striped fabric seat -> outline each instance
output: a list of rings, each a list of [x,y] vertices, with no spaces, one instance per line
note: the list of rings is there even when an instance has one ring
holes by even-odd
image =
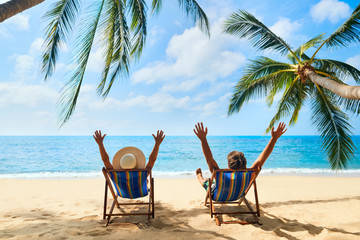
[[[113,182],[117,192],[120,197],[125,198],[133,199],[146,196],[148,195],[147,178],[147,171],[121,171],[117,172],[109,172],[110,177]]]
[[[256,172],[249,170],[251,171],[217,171],[215,177],[216,181],[216,185],[214,193],[212,199],[219,202],[234,201],[239,199],[243,196],[249,185],[256,176]]]

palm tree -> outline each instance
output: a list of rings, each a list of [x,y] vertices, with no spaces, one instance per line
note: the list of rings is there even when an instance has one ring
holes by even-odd
[[[0,4],[0,23],[13,16],[36,5],[46,0],[8,0],[7,2]]]
[[[104,66],[99,84],[97,88],[97,93],[105,99],[108,94],[116,79],[126,76],[129,72],[129,68],[132,61],[139,59],[146,41],[147,27],[147,6],[145,0],[94,0],[92,1],[86,1],[88,5],[80,20],[80,24],[77,28],[78,33],[76,37],[73,53],[73,64],[74,68],[71,72],[71,76],[62,91],[59,104],[60,110],[60,114],[59,121],[61,125],[68,121],[74,111],[80,91],[83,80],[90,53],[96,41],[95,36],[99,36],[99,43],[103,50],[104,62]],[[42,69],[45,81],[52,75],[55,69],[58,56],[59,47],[64,43],[69,41],[77,19],[80,14],[80,9],[83,3],[79,0],[58,0],[44,16],[45,20],[49,22],[45,35],[44,50],[42,58]],[[178,0],[180,7],[184,10],[187,15],[191,15],[193,21],[197,23],[203,31],[209,35],[209,25],[207,16],[195,0]],[[162,0],[152,0],[151,13],[158,13],[162,5]]]
[[[276,61],[264,56],[249,61],[245,67],[243,75],[235,87],[228,109],[229,115],[240,111],[244,103],[253,97],[265,97],[269,106],[273,105],[274,97],[277,93],[282,93],[282,97],[278,103],[277,112],[270,122],[266,132],[270,131],[276,121],[284,117],[290,117],[289,125],[296,124],[301,107],[310,102],[312,113],[312,120],[321,136],[322,146],[326,152],[332,169],[346,168],[347,161],[353,157],[355,147],[351,138],[351,126],[346,115],[343,110],[356,115],[360,115],[360,95],[359,86],[347,86],[342,80],[353,79],[360,84],[360,70],[343,62],[330,59],[316,59],[317,52],[325,45],[329,48],[344,47],[353,42],[360,42],[360,4],[348,19],[333,33],[325,39],[324,34],[318,35],[296,49],[292,49],[285,41],[275,34],[261,22],[248,12],[238,11],[229,16],[224,25],[224,32],[246,39],[258,50],[269,50],[286,57],[288,62]],[[317,47],[315,53],[310,57],[305,53],[308,49]],[[350,93],[347,88],[351,88]]]

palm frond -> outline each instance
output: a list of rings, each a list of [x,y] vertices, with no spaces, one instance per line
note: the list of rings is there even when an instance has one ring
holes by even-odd
[[[309,95],[311,88],[309,85],[303,84],[298,80],[299,76],[292,78],[292,81],[288,81],[289,84],[287,85],[283,95],[278,105],[276,113],[270,122],[266,130],[266,134],[271,130],[274,125],[276,121],[278,121],[282,118],[287,116],[292,115],[290,120],[289,125],[292,125],[296,123],[299,112],[305,101]]]
[[[196,0],[178,0],[179,5],[185,12],[188,16],[191,15],[192,17],[194,22],[198,24],[201,30],[209,36],[210,36],[210,26],[209,22],[205,13]]]
[[[103,93],[101,97],[106,98],[109,93],[112,86],[115,80],[120,76],[126,75],[129,73],[129,69],[131,60],[131,47],[130,34],[129,29],[127,25],[125,11],[125,7],[119,3],[118,7],[119,11],[118,10],[119,25],[116,29],[115,33],[116,39],[114,46],[114,50],[112,58],[112,71],[110,75],[110,80],[106,90]]]
[[[337,96],[337,103],[345,110],[350,112],[356,116],[360,115],[360,100],[358,99],[349,99],[343,98],[339,96]]]
[[[360,42],[360,3],[354,10],[350,17],[337,29],[336,28],[335,32],[330,35],[325,41],[328,48],[339,47],[346,47],[350,44],[352,43],[356,43]]]
[[[81,26],[84,26],[80,29],[75,48],[74,54],[75,62],[75,68],[70,79],[63,89],[61,95],[59,103],[60,113],[59,121],[62,125],[69,120],[76,106],[77,101],[80,91],[86,68],[92,46],[94,41],[95,35],[98,25],[104,3],[104,0],[102,0],[93,5],[89,10],[89,14],[85,16],[82,22]]]
[[[324,72],[331,72],[336,78],[345,80],[350,78],[355,80],[356,82],[360,84],[360,70],[346,63],[339,61],[328,59],[317,59],[313,61],[313,66],[318,69]]]
[[[348,122],[347,116],[338,108],[333,100],[326,90],[317,85],[317,90],[314,95],[314,101],[312,101],[312,118],[316,127],[320,134],[323,148],[326,152],[332,169],[339,169],[346,168],[347,162],[349,160],[353,157],[355,147],[351,138],[351,126]]]
[[[104,54],[105,60],[105,65],[102,74],[101,80],[97,88],[98,95],[101,95],[103,93],[106,83],[108,74],[113,61],[113,57],[115,37],[116,36],[115,32],[119,27],[119,13],[118,15],[119,10],[116,1],[112,0],[107,0],[105,3],[104,18],[100,24],[100,26],[103,30],[101,35],[104,36],[102,40],[105,50]],[[121,0],[118,4],[122,4]]]
[[[151,14],[155,14],[154,13],[158,14],[162,6],[162,0],[153,0],[152,3],[152,7]]]
[[[224,24],[224,32],[230,34],[238,36],[238,37],[247,39],[256,49],[261,50],[272,50],[281,54],[284,55],[290,52],[296,59],[297,57],[292,51],[289,45],[281,38],[275,34],[261,22],[257,19],[251,14],[245,11],[238,10],[238,11],[231,14]]]
[[[147,8],[145,0],[129,0],[129,6],[131,17],[131,23],[130,28],[133,33],[133,39],[134,43],[132,47],[131,54],[133,56],[137,59],[141,56],[142,51],[146,41],[147,29],[147,23],[146,14]]]
[[[233,95],[230,101],[230,104],[228,110],[228,116],[236,112],[239,112],[243,104],[253,97],[263,97],[268,95],[270,90],[277,89],[281,89],[281,86],[284,86],[284,81],[281,79],[287,79],[289,74],[293,75],[295,71],[291,67],[289,64],[274,61],[266,57],[262,57],[255,60],[250,61],[245,67],[243,76],[235,87]]]
[[[294,52],[295,55],[298,56],[298,59],[307,61],[307,60],[311,59],[305,53],[305,51],[313,47],[314,47],[318,46],[322,41],[323,43],[323,38],[324,34],[321,34],[311,39],[307,42],[306,43],[299,46]],[[287,57],[292,63],[296,64],[296,60],[292,54],[288,54]]]
[[[130,52],[131,50],[131,45],[129,29],[127,25],[125,13],[125,7],[122,1],[118,1],[108,0],[106,6],[107,8],[105,16],[109,16],[104,18],[103,21],[104,28],[103,35],[105,36],[104,40],[105,50],[104,54],[105,58],[105,65],[102,74],[102,78],[99,84],[97,89],[97,93],[105,99],[109,93],[112,86],[117,77],[121,75],[127,75],[129,71],[129,67],[131,60]],[[107,88],[105,89],[106,84],[108,79],[110,79]]]
[[[281,70],[277,72],[276,73],[277,81],[274,81],[270,88],[266,98],[267,105],[270,107],[272,106],[274,99],[274,98],[276,95],[278,93],[292,84],[293,80],[297,77],[295,70],[290,69],[292,70]]]
[[[275,72],[288,70],[289,71],[297,71],[296,66],[281,62],[275,61],[269,58],[265,57],[259,57],[254,60],[249,60],[248,64],[244,67],[244,77],[242,81],[246,81],[250,82],[254,80]]]
[[[79,0],[60,0],[55,3],[51,5],[50,10],[42,17],[46,21],[50,21],[50,22],[45,30],[45,39],[43,44],[44,48],[42,59],[42,65],[41,70],[44,74],[44,80],[46,81],[53,73],[55,69],[56,63],[58,56],[58,52],[61,45],[67,41],[71,33],[81,5]]]

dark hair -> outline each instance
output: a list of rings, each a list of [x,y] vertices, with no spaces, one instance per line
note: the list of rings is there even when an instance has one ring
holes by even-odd
[[[243,152],[233,151],[229,153],[227,157],[228,163],[228,167],[231,169],[237,170],[238,169],[245,169],[246,167],[247,161],[245,157]]]

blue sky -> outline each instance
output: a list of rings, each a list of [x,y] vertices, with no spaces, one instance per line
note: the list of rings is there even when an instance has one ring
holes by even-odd
[[[147,43],[140,60],[132,65],[129,77],[117,81],[107,99],[103,101],[95,94],[102,67],[102,53],[98,45],[93,49],[76,110],[69,122],[60,129],[57,123],[57,103],[60,91],[67,79],[66,74],[70,64],[71,42],[62,48],[56,72],[49,81],[43,82],[40,70],[41,47],[43,40],[43,29],[47,24],[40,19],[53,1],[47,1],[0,24],[0,112],[0,135],[91,135],[97,128],[110,135],[149,135],[159,129],[163,129],[167,135],[192,135],[195,122],[202,121],[209,127],[209,135],[262,135],[275,112],[276,103],[269,109],[264,99],[254,99],[249,101],[238,114],[227,117],[227,108],[233,87],[241,75],[245,62],[263,54],[255,51],[246,41],[223,34],[221,29],[224,19],[237,9],[249,11],[287,41],[294,49],[300,44],[321,33],[331,34],[350,14],[357,5],[357,1],[323,0],[319,1],[307,0],[300,1],[280,0],[232,1],[198,1],[211,20],[211,39],[207,38],[178,7],[176,0],[163,1],[163,7],[159,15],[148,17],[148,34]],[[347,48],[334,51],[321,50],[318,56],[344,61],[360,69],[360,46],[353,45]],[[297,124],[288,130],[287,135],[313,135],[317,133],[311,122],[310,103],[301,110]],[[360,118],[350,117],[354,135],[360,135]],[[273,58],[279,59],[277,55],[269,55]]]

